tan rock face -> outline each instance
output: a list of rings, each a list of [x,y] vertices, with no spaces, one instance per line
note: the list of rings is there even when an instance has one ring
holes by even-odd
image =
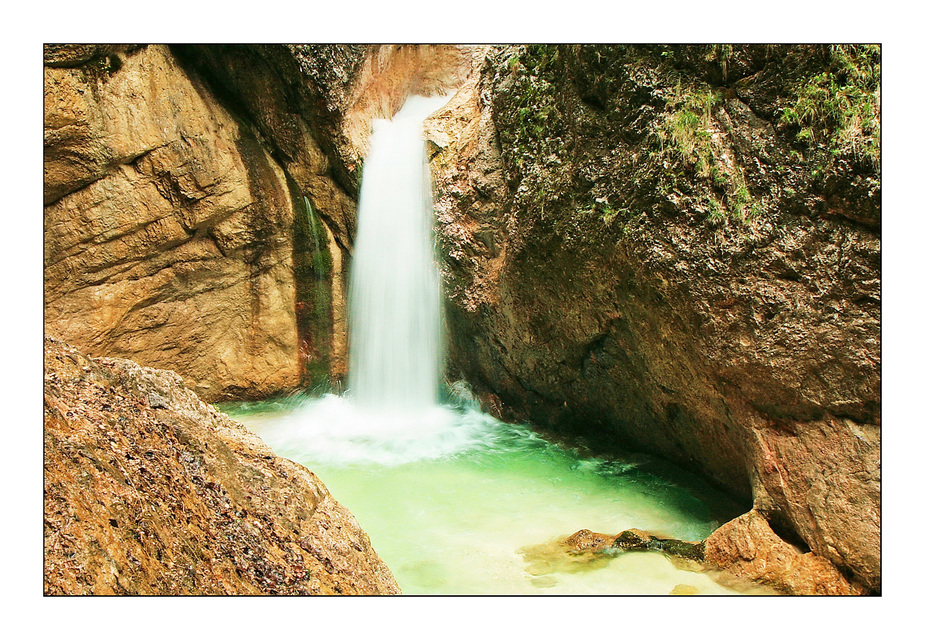
[[[335,46],[331,45],[181,45],[173,49],[187,67],[199,74],[212,92],[253,123],[267,148],[272,150],[301,194],[310,199],[313,207],[333,233],[341,247],[350,251],[355,233],[357,184],[356,158],[351,157],[349,169],[345,164],[350,146],[343,135],[344,105],[366,48],[356,45]]]
[[[172,48],[183,64],[258,132],[261,142],[283,168],[296,199],[294,260],[303,383],[312,386],[326,378],[336,380],[345,377],[347,356],[346,311],[346,269],[355,234],[358,165],[342,127],[353,79],[362,63],[365,45],[180,45]]]
[[[446,106],[425,122],[425,135],[431,146],[431,167],[435,200],[434,204],[439,239],[443,252],[442,276],[451,302],[447,311],[455,315],[460,309],[464,312],[456,322],[461,322],[470,314],[475,314],[480,307],[497,304],[500,271],[504,264],[511,230],[516,228],[516,220],[505,203],[509,196],[492,116],[491,102],[481,89],[479,69],[488,52],[488,47],[473,51],[471,63],[475,69]],[[450,360],[478,366],[466,359],[466,350],[463,346],[450,355]],[[455,349],[457,344],[451,339],[450,348]]]
[[[714,578],[722,584],[735,585],[745,581],[761,583],[783,593],[793,595],[859,595],[867,592],[864,588],[847,580],[830,561],[809,551],[805,552],[781,539],[758,512],[753,510],[719,528],[705,542],[705,563],[708,570],[721,572]]]
[[[396,582],[351,514],[330,495],[321,481],[305,467],[275,456],[259,438],[197,398],[174,372],[144,368],[128,360],[88,357],[63,342],[46,338],[45,347],[44,592],[57,594],[398,594]]]
[[[89,62],[77,67],[45,67],[45,330],[84,348],[91,354],[132,357],[140,363],[177,370],[198,393],[210,400],[228,396],[258,396],[297,385],[299,380],[292,255],[292,204],[283,171],[248,132],[199,85],[189,79],[166,47],[150,46],[109,55],[107,67]],[[76,51],[77,63],[91,53]]]
[[[353,84],[343,122],[343,131],[348,143],[347,156],[357,163],[366,155],[373,118],[390,119],[401,107],[409,95],[448,95],[461,86],[484,55],[482,46],[436,45],[377,45],[370,48]]]

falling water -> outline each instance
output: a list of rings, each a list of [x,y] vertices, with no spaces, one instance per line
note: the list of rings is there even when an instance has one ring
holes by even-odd
[[[358,231],[352,263],[349,304],[350,333],[351,337],[349,385],[351,399],[359,406],[374,409],[418,410],[436,406],[440,365],[440,288],[434,254],[432,231],[433,210],[430,182],[422,133],[423,120],[447,102],[449,98],[412,96],[391,121],[375,120],[364,170],[358,210]]]

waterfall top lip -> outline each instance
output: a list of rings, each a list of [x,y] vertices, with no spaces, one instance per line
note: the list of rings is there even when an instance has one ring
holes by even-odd
[[[391,119],[377,118],[372,120],[373,132],[385,123],[405,122],[422,123],[434,113],[448,104],[456,92],[452,92],[444,95],[424,96],[417,94],[409,95],[402,106]]]

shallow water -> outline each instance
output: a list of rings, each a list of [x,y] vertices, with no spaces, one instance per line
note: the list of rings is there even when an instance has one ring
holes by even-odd
[[[317,398],[297,397],[285,401],[227,404],[222,408],[263,438],[279,454],[312,468],[336,498],[354,514],[406,594],[733,594],[700,573],[681,570],[658,552],[631,552],[584,562],[567,557],[554,542],[583,528],[611,535],[633,527],[686,540],[702,540],[727,519],[736,515],[736,506],[689,478],[638,455],[622,460],[584,459],[520,426],[505,424],[470,408],[437,407],[411,415],[361,411],[339,396]]]

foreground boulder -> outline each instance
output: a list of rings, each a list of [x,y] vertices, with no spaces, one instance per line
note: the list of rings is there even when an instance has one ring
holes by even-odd
[[[682,563],[683,569],[707,572],[718,584],[743,592],[795,595],[863,595],[869,593],[868,589],[847,579],[829,560],[783,540],[757,511],[753,510],[721,526],[704,541],[690,542],[658,536],[635,528],[613,535],[582,529],[558,543],[573,562],[587,563],[628,551],[656,551]],[[768,591],[755,591],[764,588]]]
[[[783,540],[757,511],[753,510],[722,526],[704,542],[704,559],[707,570],[718,571],[717,582],[731,587],[743,582],[757,582],[789,595],[860,595],[869,593],[867,589],[846,579],[828,559]]]
[[[394,578],[352,515],[331,496],[321,481],[308,469],[275,455],[257,436],[200,400],[174,372],[145,368],[125,359],[89,358],[60,340],[45,339],[44,594],[399,594]]]

